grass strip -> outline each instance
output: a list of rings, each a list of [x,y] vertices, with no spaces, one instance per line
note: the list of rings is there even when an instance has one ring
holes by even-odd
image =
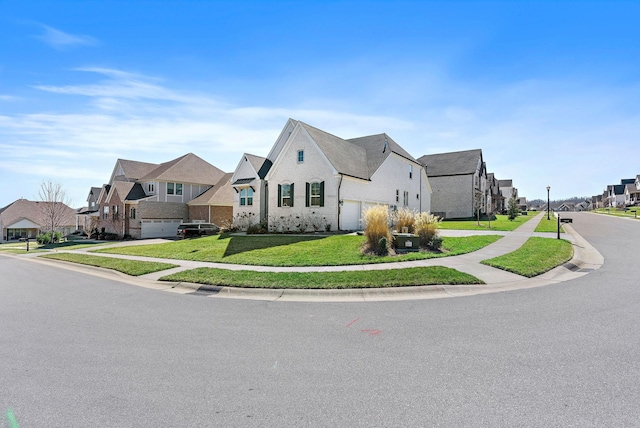
[[[573,247],[568,241],[555,239],[535,237],[530,237],[525,244],[516,251],[495,258],[482,261],[481,263],[521,275],[530,278],[546,272],[570,260],[573,256]]]
[[[365,240],[365,236],[349,235],[319,236],[267,235],[218,235],[207,237],[183,240],[160,244],[144,245],[99,249],[91,252],[131,255],[184,260],[229,263],[234,264],[264,266],[334,266],[397,262],[460,255],[478,250],[500,239],[500,235],[491,235],[464,237],[443,237],[442,252],[433,253],[427,252],[417,252],[394,256],[379,256],[363,255],[360,250]]]
[[[245,270],[235,271],[213,268],[201,268],[180,272],[160,278],[161,281],[186,282],[219,286],[228,286],[250,288],[289,289],[340,289],[397,287],[445,284],[484,284],[484,282],[475,277],[453,269],[439,266],[413,268],[363,271],[317,272],[258,272]]]
[[[40,257],[99,267],[115,270],[133,276],[138,276],[177,267],[178,265],[158,262],[139,261],[96,256],[83,254],[65,253],[56,253],[39,256]]]
[[[509,220],[507,215],[496,215],[496,219],[489,222],[488,220],[481,218],[480,223],[475,219],[453,220],[444,220],[439,223],[439,229],[456,230],[485,230],[508,231],[512,231],[525,223],[537,215],[537,212],[531,212],[530,215],[518,215],[513,221]]]
[[[557,218],[551,215],[549,220],[547,220],[546,213],[534,231],[537,232],[553,232],[557,233],[557,229],[558,223]],[[560,229],[561,233],[565,233],[561,224]]]

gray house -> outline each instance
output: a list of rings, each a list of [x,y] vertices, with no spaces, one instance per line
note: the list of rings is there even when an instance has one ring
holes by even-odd
[[[417,160],[424,166],[432,188],[431,205],[432,213],[444,218],[464,218],[473,217],[478,207],[482,213],[486,213],[487,191],[487,183],[486,166],[484,162],[481,148],[472,150],[426,155]]]

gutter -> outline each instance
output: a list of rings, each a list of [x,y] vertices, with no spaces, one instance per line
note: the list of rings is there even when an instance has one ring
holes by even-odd
[[[343,174],[339,173],[340,177],[337,194],[338,198],[337,199],[338,202],[337,207],[337,230],[340,230],[340,219],[341,203],[340,194],[341,186],[343,179]]]

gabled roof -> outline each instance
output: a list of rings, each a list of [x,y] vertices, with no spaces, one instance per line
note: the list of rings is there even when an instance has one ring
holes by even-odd
[[[89,194],[87,197],[87,202],[89,199],[90,195],[93,195],[96,199],[98,198],[101,191],[101,188],[99,187],[91,187],[90,190]]]
[[[419,164],[416,160],[397,143],[385,133],[349,139],[343,139],[302,122],[297,122],[307,132],[338,173],[367,180],[371,178],[386,159],[393,153]]]
[[[298,122],[307,132],[327,158],[335,169],[339,173],[366,180],[370,178],[367,162],[367,150],[345,140],[302,122]]]
[[[269,159],[251,154],[245,153],[243,157],[251,166],[260,179],[264,179],[267,173],[272,165],[272,163]],[[255,179],[252,177],[250,178],[246,177],[244,178],[240,178],[235,181],[232,185],[241,184],[245,184],[249,183]]]
[[[122,159],[118,159],[117,162],[123,170],[124,174],[123,178],[127,181],[134,181],[138,180],[155,169],[159,166],[158,164],[142,162],[130,160]],[[116,177],[112,177],[115,181]]]
[[[625,187],[625,193],[628,192],[631,194],[636,193],[640,193],[640,190],[637,189],[635,183],[630,183],[632,184],[626,184]]]
[[[408,160],[418,163],[419,162],[408,153],[390,137],[386,133],[349,139],[347,141],[366,150],[368,172],[372,175],[392,152]]]
[[[175,182],[199,184],[213,185],[219,181],[225,173],[192,153],[189,153],[174,160],[160,164],[159,166],[139,179],[138,181],[150,181],[155,180],[167,182]]]
[[[482,159],[482,152],[480,148],[471,150],[445,153],[425,155],[417,159],[419,162],[426,167],[427,176],[431,177],[442,176],[464,175],[476,173],[479,163]]]
[[[42,227],[46,224],[46,220],[43,209],[45,204],[50,204],[50,202],[36,201],[31,201],[24,199],[19,199],[4,208],[0,213],[3,227],[9,226],[23,219],[26,219]],[[62,226],[74,226],[76,211],[66,205],[62,204],[63,213]]]
[[[204,205],[233,206],[233,197],[234,191],[230,181],[234,173],[226,173],[219,182],[197,197],[187,203],[189,206],[196,205]]]
[[[506,180],[498,180],[498,183],[500,187],[513,187],[512,180],[513,179],[508,179]]]

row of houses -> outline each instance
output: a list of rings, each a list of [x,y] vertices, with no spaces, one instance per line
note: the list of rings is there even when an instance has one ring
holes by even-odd
[[[608,207],[615,208],[622,208],[640,205],[640,174],[633,178],[620,180],[620,184],[608,185],[606,187],[601,195],[592,196],[592,206],[595,208],[604,208]]]
[[[467,218],[478,215],[505,211],[509,198],[519,198],[511,180],[499,180],[493,173],[489,173],[481,149],[428,155],[416,159],[385,133],[349,139],[344,139],[294,119],[289,119],[266,157],[244,153],[233,172],[227,173],[192,153],[161,164],[118,159],[108,183],[90,188],[86,206],[76,212],[75,229],[90,230],[96,228],[122,237],[145,238],[174,236],[181,222],[212,222],[220,225],[234,222],[242,227],[260,223],[275,231],[286,231],[293,227],[299,230],[358,230],[362,228],[362,211],[368,207],[381,204],[394,209],[405,208],[418,212],[431,212],[443,218]],[[15,218],[4,220],[0,211],[3,239],[11,239],[26,232]]]

